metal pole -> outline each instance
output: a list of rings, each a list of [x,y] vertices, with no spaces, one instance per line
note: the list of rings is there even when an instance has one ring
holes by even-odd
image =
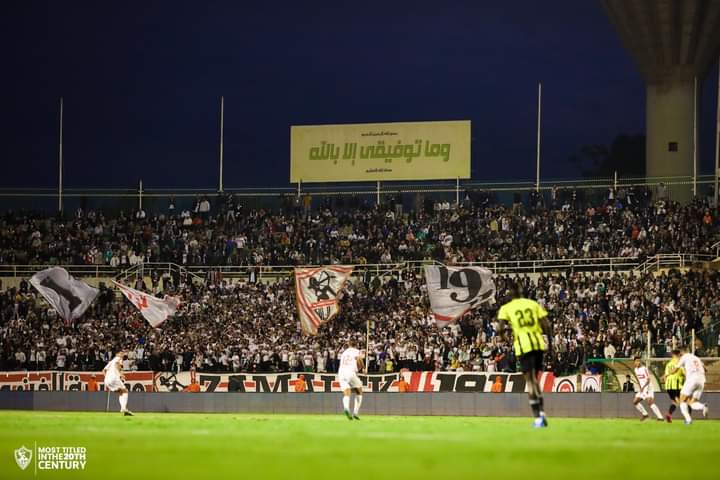
[[[693,197],[697,197],[697,177],[698,155],[697,145],[698,141],[697,122],[697,78],[695,75],[694,80],[693,103]]]
[[[719,178],[718,178],[720,167],[720,63],[719,61],[717,93],[718,93],[716,109],[716,131],[715,154],[715,178],[714,199],[714,203],[716,210],[718,207],[718,194]]]
[[[537,132],[536,155],[536,191],[540,192],[540,173],[541,151],[541,121],[542,99],[542,85],[540,81],[538,84],[537,117]]]
[[[63,211],[63,200],[62,196],[63,190],[63,126],[64,106],[63,97],[60,97],[60,107],[59,130],[59,173],[58,196],[58,211],[61,215]]]
[[[381,182],[379,181],[377,181],[376,198],[376,203],[379,207],[380,203],[380,198]]]
[[[458,176],[456,179],[456,205],[459,206],[460,202],[459,200],[460,196],[460,180]]]
[[[614,171],[614,179],[613,181],[614,189],[617,190],[618,182],[618,178],[617,171]]]
[[[218,191],[223,193],[223,174],[224,152],[224,98],[225,97],[221,96],[220,103],[220,134],[219,157],[219,187]]]
[[[297,194],[299,198],[301,195],[301,179],[299,179],[298,181],[297,190]]]
[[[142,201],[143,187],[143,183],[141,178],[139,181],[139,191],[138,198],[139,202],[138,207],[139,211],[141,211],[143,207],[142,206]]]
[[[691,353],[694,354],[695,354],[696,347],[695,346],[696,342],[695,329],[692,329],[691,334]]]
[[[647,337],[647,341],[646,356],[648,359],[651,358],[651,332],[652,331],[648,330]]]
[[[366,360],[369,358],[370,340],[370,319],[368,319],[366,323]],[[368,361],[366,361],[365,364],[365,374],[367,374],[369,368]]]

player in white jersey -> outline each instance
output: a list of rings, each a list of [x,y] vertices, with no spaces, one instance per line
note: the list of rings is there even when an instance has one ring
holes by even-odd
[[[684,349],[680,349],[682,354],[676,365],[676,368],[669,374],[673,374],[684,368],[686,378],[683,386],[680,392],[680,409],[685,419],[685,424],[688,425],[692,423],[689,409],[701,411],[705,418],[708,412],[708,407],[699,401],[704,389],[705,379],[705,371],[703,363],[698,357],[691,353],[689,353]]]
[[[355,342],[351,340],[346,343],[346,349],[341,353],[338,374],[338,380],[343,393],[342,403],[344,412],[349,420],[355,419],[359,421],[359,412],[362,401],[363,384],[357,375],[359,370],[364,368],[363,360],[364,356],[361,351],[355,348]],[[351,412],[351,393],[355,392],[355,402],[354,407]]]
[[[640,357],[636,356],[634,359],[634,372],[639,385],[639,390],[636,394],[633,402],[636,409],[642,414],[641,421],[647,420],[649,417],[648,413],[642,404],[642,401],[645,401],[656,416],[658,421],[663,421],[662,413],[654,402],[654,389],[652,383],[650,370],[646,366],[642,364]]]
[[[126,416],[131,416],[134,414],[127,409],[128,395],[128,391],[124,386],[125,378],[122,372],[123,359],[125,355],[125,351],[119,351],[115,356],[104,368],[102,372],[104,376],[104,384],[106,389],[113,392],[117,391],[119,394],[120,412]]]

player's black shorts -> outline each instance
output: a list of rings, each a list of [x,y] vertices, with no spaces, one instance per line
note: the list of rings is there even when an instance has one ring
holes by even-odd
[[[679,400],[680,394],[680,390],[678,389],[668,389],[667,392],[669,398],[673,401]]]
[[[531,371],[539,372],[543,371],[543,351],[539,350],[535,350],[519,356],[519,359],[521,370],[524,373]]]

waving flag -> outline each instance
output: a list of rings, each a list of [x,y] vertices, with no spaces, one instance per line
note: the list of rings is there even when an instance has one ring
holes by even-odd
[[[176,297],[166,296],[161,299],[149,294],[131,288],[114,281],[112,282],[118,287],[128,300],[138,308],[143,316],[152,327],[157,327],[165,321],[169,317],[174,315],[181,302]]]
[[[66,270],[60,267],[52,267],[37,273],[31,277],[30,282],[47,301],[60,315],[65,321],[69,322],[80,317],[92,303],[98,294],[99,290],[73,278]]]
[[[495,287],[490,270],[480,267],[449,267],[437,265],[432,265],[424,267],[427,288],[433,315],[438,326],[442,327],[454,321],[472,309],[484,303],[494,301],[495,293]]]
[[[296,292],[296,299],[301,326],[306,334],[316,334],[318,327],[332,319],[340,310],[338,299],[344,284],[353,271],[353,267],[343,266],[329,266],[314,268],[295,268]]]

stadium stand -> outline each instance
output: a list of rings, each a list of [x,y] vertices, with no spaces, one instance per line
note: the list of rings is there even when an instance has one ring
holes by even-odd
[[[697,201],[687,206],[661,199],[654,201],[642,196],[634,201],[627,194],[590,206],[571,199],[553,201],[549,209],[531,205],[528,210],[468,199],[459,209],[445,209],[441,202],[403,212],[402,203],[390,202],[378,208],[370,207],[343,208],[325,203],[314,211],[290,203],[275,211],[261,209],[245,211],[236,203],[225,200],[217,212],[201,209],[204,200],[198,199],[194,208],[178,212],[174,210],[148,214],[142,210],[111,215],[78,209],[73,218],[61,219],[50,216],[8,212],[0,218],[0,265],[20,264],[107,265],[122,268],[149,261],[173,262],[179,265],[278,265],[387,263],[406,260],[436,260],[444,263],[563,258],[642,257],[663,253],[712,253],[711,247],[717,240],[717,222],[706,202]]]
[[[208,200],[198,198],[193,209],[148,214],[140,209],[128,215],[78,210],[71,219],[10,211],[0,217],[0,265],[23,264],[105,265],[120,270],[152,261],[173,262],[184,266],[354,264],[431,260],[446,263],[497,260],[626,257],[641,259],[663,252],[711,253],[718,236],[718,220],[703,201],[684,206],[642,192],[616,193],[596,205],[581,204],[574,194],[554,197],[546,209],[540,201],[526,209],[495,204],[484,196],[469,198],[458,208],[445,209],[445,203],[419,204],[404,214],[401,199],[379,207],[322,204],[315,212],[300,202],[285,202],[279,211],[244,209],[228,197],[214,213]],[[254,281],[231,282],[210,274],[203,285],[180,275],[152,275],[149,284],[142,281],[135,286],[154,293],[173,292],[184,300],[181,312],[156,331],[135,315],[132,307],[103,287],[99,299],[78,324],[65,325],[24,280],[11,289],[0,286],[0,370],[44,369],[99,370],[118,347],[131,347],[128,369],[268,372],[277,371],[334,371],[343,341],[354,334],[365,344],[365,321],[372,320],[369,361],[372,372],[392,372],[400,369],[514,371],[516,364],[511,347],[497,339],[492,325],[496,306],[482,307],[457,324],[438,330],[433,324],[421,277],[410,271],[400,274],[367,276],[349,285],[340,316],[313,337],[303,336],[299,330],[291,278],[268,284]],[[662,355],[694,329],[705,333],[702,349],[707,355],[717,355],[720,277],[715,271],[671,271],[660,274],[567,271],[522,277],[527,294],[543,303],[552,314],[555,336],[547,367],[560,374],[597,368],[588,359],[623,357],[646,351],[649,331],[655,355]],[[498,275],[496,281],[500,302],[507,292],[508,276]]]

